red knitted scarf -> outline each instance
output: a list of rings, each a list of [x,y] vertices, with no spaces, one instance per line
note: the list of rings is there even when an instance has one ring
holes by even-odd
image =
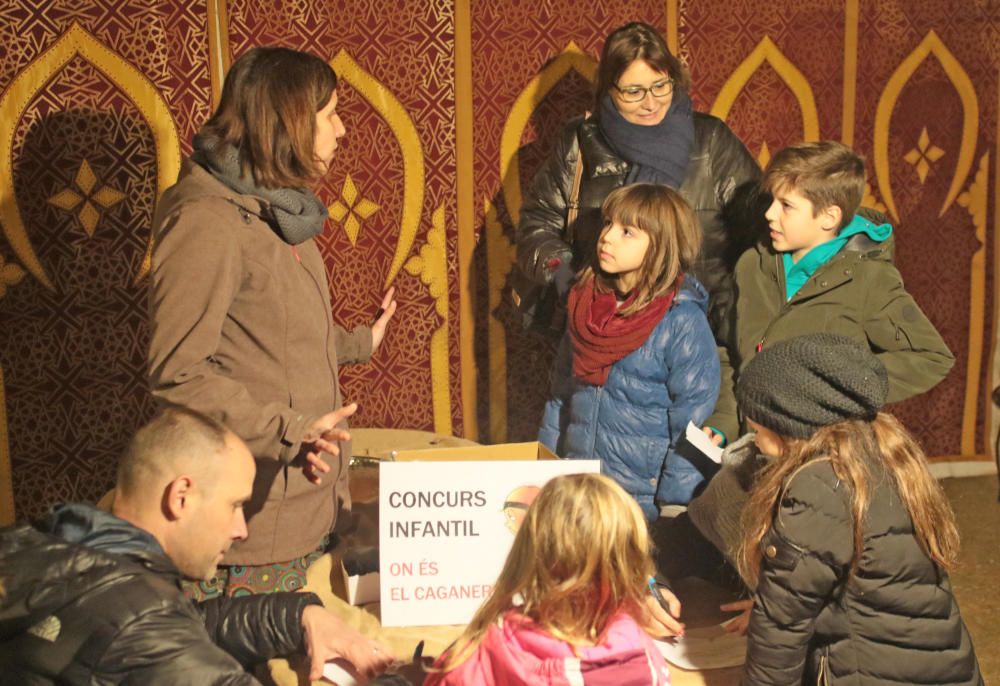
[[[621,316],[618,311],[627,307],[635,298],[635,292],[618,308],[614,292],[595,293],[593,280],[574,286],[568,295],[568,326],[573,352],[573,373],[579,380],[592,385],[603,386],[606,382],[612,365],[637,349],[642,345],[670,307],[681,282],[679,278],[676,285],[668,294],[658,297],[640,310],[629,316]]]

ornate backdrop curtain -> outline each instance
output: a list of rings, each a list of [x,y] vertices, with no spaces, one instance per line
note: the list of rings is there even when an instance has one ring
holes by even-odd
[[[936,460],[987,463],[995,431],[990,390],[997,385],[995,251],[997,233],[1000,6],[992,2],[833,0],[737,0],[576,2],[364,0],[261,3],[248,0],[186,0],[93,2],[9,0],[0,11],[0,381],[0,521],[37,516],[59,500],[96,500],[113,482],[115,462],[131,432],[153,412],[144,374],[149,230],[157,195],[174,181],[193,134],[212,111],[227,64],[252,45],[275,44],[315,52],[335,67],[348,136],[319,192],[332,216],[320,243],[330,273],[335,319],[348,328],[369,322],[386,287],[395,284],[401,307],[383,347],[370,365],[343,369],[344,396],[361,404],[354,425],[423,429],[493,442],[533,439],[546,391],[554,343],[521,330],[502,294],[513,259],[513,233],[524,189],[564,121],[589,109],[597,55],[608,31],[636,18],[657,25],[692,71],[694,105],[726,120],[762,165],[781,147],[801,140],[840,139],[866,156],[870,181],[866,202],[889,213],[897,230],[897,262],[910,291],[956,353],[956,367],[938,389],[891,409],[919,436]]]

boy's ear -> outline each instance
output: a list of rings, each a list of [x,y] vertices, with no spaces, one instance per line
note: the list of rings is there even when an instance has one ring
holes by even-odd
[[[834,204],[819,211],[819,218],[823,229],[829,231],[835,231],[840,227],[843,216],[842,208]]]

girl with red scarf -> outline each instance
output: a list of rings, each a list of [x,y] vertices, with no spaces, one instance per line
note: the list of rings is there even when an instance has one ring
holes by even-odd
[[[647,519],[655,519],[662,505],[686,505],[704,479],[701,472],[675,449],[690,421],[700,427],[711,412],[718,395],[720,374],[714,339],[707,320],[708,294],[693,276],[684,274],[694,263],[701,245],[701,231],[692,211],[678,193],[661,185],[635,184],[612,191],[602,207],[603,226],[590,267],[584,269],[568,296],[568,331],[562,342],[553,375],[552,395],[546,406],[538,438],[564,458],[599,458],[603,469],[639,502]]]

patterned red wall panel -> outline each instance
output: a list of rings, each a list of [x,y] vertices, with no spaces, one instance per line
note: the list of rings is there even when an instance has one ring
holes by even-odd
[[[958,361],[948,378],[929,395],[900,404],[894,411],[923,438],[930,454],[955,454],[963,437],[962,409],[970,400],[970,388],[978,386],[973,426],[975,441],[970,452],[987,453],[984,424],[989,408],[985,397],[990,383],[988,351],[979,359],[970,354],[970,336],[976,336],[986,352],[991,349],[995,270],[994,237],[996,198],[986,204],[986,187],[995,188],[988,174],[981,177],[982,218],[977,238],[977,223],[962,197],[976,181],[984,156],[989,155],[991,172],[995,170],[998,74],[1000,70],[1000,50],[994,33],[1000,25],[1000,8],[994,3],[967,3],[957,12],[945,3],[924,1],[864,8],[860,15],[856,145],[869,157],[869,170],[882,149],[887,160],[888,186],[872,182],[881,199],[890,191],[899,214],[898,264],[909,289],[946,338]],[[894,106],[890,108],[894,79],[902,81],[907,60],[919,55],[922,45],[934,48],[903,85]],[[970,292],[976,279],[972,256],[982,249],[985,267],[983,295]],[[978,111],[973,117],[977,133],[964,121],[963,100]],[[880,105],[892,114],[882,134],[876,127]],[[944,202],[955,182],[959,195],[942,214]],[[956,169],[964,153],[968,164],[963,171]]]
[[[238,0],[229,3],[230,48],[235,56],[254,45],[272,44],[310,51],[330,61],[343,50],[372,81],[367,86],[384,88],[401,106],[417,131],[415,142],[400,136],[406,128],[365,98],[365,85],[342,75],[338,93],[348,136],[319,192],[323,201],[332,204],[339,199],[346,208],[345,183],[349,175],[359,195],[378,207],[365,218],[355,211],[360,230],[353,245],[344,226],[350,217],[330,222],[321,242],[331,279],[335,320],[347,327],[371,323],[399,246],[405,205],[404,148],[410,143],[417,145],[423,158],[423,201],[414,210],[420,214],[417,235],[405,257],[415,256],[427,242],[435,211],[443,208],[446,251],[440,307],[448,316],[446,384],[434,391],[431,358],[432,337],[444,322],[425,283],[403,268],[394,279],[400,306],[383,347],[369,365],[341,368],[345,397],[361,403],[354,425],[463,431],[461,412],[455,210],[454,10],[450,3],[400,3],[389,0],[358,0],[346,11],[335,3],[261,3]],[[446,417],[434,417],[433,393],[447,393]]]
[[[145,385],[146,314],[144,286],[134,284],[143,261],[161,170],[178,158],[177,135],[185,142],[210,107],[204,1],[84,3],[57,0],[46,3],[5,3],[0,20],[0,39],[4,46],[0,69],[0,86],[5,116],[0,126],[12,176],[1,180],[4,241],[0,241],[0,262],[26,274],[19,282],[6,284],[0,297],[0,362],[5,383],[8,441],[12,464],[17,517],[39,516],[57,500],[97,499],[112,483],[117,459],[132,431],[153,410]]]

